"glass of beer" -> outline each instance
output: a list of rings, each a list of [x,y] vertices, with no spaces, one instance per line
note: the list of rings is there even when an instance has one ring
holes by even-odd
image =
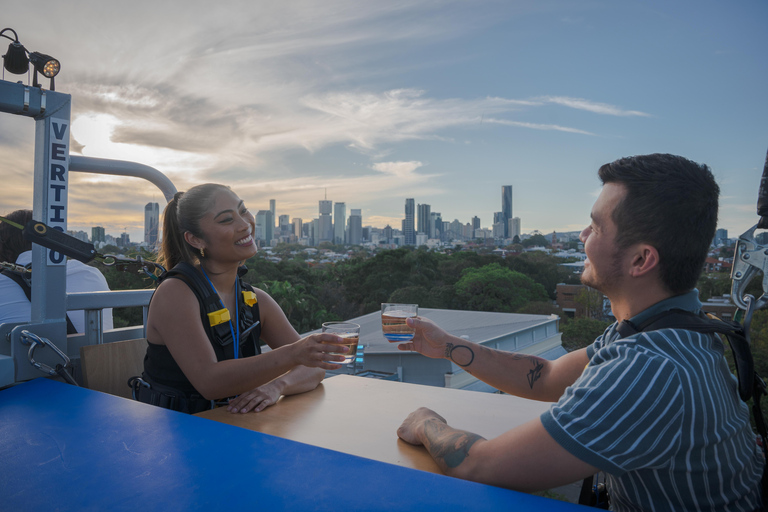
[[[343,361],[328,361],[333,364],[349,364],[355,361],[359,339],[360,327],[358,324],[347,322],[327,322],[322,324],[322,332],[336,335],[342,337],[344,341],[338,346],[345,346],[349,348],[348,352],[332,352],[329,354],[345,356]]]
[[[418,304],[382,303],[381,307],[382,329],[384,336],[390,342],[395,343],[409,341],[413,338],[414,330],[406,324],[406,319],[410,317],[416,317],[418,314]]]

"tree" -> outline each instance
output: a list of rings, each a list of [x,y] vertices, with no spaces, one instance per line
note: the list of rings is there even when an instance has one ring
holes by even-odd
[[[536,234],[521,242],[523,246],[527,248],[529,247],[536,246],[549,247],[550,243],[548,239],[544,235]]]
[[[589,318],[578,318],[576,319],[570,319],[566,322],[561,322],[562,338],[562,343],[564,348],[570,352],[590,345],[598,336],[602,335],[605,330],[611,323]]]
[[[477,269],[467,269],[455,286],[457,296],[466,309],[478,311],[513,312],[524,306],[531,301],[547,301],[547,294],[543,287],[527,276],[503,267],[496,262]]]
[[[574,300],[577,304],[583,308],[584,316],[587,318],[602,320],[604,316],[603,311],[604,311],[603,304],[604,303],[603,294],[597,290],[589,287],[583,287],[578,293]]]

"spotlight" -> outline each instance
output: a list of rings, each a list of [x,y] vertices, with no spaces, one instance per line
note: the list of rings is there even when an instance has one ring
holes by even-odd
[[[60,72],[60,62],[52,57],[38,52],[33,52],[29,54],[29,62],[33,64],[36,71],[41,73],[47,78],[53,78]]]
[[[26,50],[22,44],[18,41],[18,37],[13,29],[7,28],[0,31],[0,36],[2,36],[12,40],[12,43],[9,45],[7,53],[3,55],[4,63],[4,67],[9,73],[16,74],[23,74],[28,72],[29,66],[29,60],[26,54]],[[14,38],[11,38],[3,33],[10,30],[14,34]]]
[[[16,32],[10,28],[5,28],[0,33],[0,37],[4,37],[11,40],[7,53],[3,55],[4,63],[4,69],[13,74],[23,74],[28,72],[30,61],[34,67],[33,82],[33,87],[39,87],[37,79],[37,73],[41,73],[45,77],[50,79],[50,90],[55,91],[54,77],[59,73],[61,65],[59,61],[48,55],[38,52],[28,52],[19,41]],[[6,30],[12,32],[14,37],[13,38],[5,34]]]

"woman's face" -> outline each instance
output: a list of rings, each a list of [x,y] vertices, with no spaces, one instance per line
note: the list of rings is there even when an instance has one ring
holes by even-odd
[[[205,248],[205,260],[236,261],[240,262],[248,259],[258,251],[253,236],[255,221],[253,216],[246,207],[243,201],[233,192],[229,190],[221,190],[215,194],[213,204],[199,223],[203,238],[196,240],[201,243],[195,245],[199,248]]]

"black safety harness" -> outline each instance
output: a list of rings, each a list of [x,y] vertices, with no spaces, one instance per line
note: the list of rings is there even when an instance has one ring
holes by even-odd
[[[186,282],[199,301],[201,320],[219,362],[227,358],[225,352],[233,342],[233,335],[229,325],[230,316],[212,285],[205,279],[196,268],[183,261],[159,277],[160,282],[168,278],[178,278]],[[144,372],[141,377],[137,376],[129,378],[128,384],[132,389],[134,399],[146,403],[169,409],[192,414],[213,408],[217,405],[215,401],[208,400],[197,394],[188,395],[177,389],[159,383],[152,379]],[[238,271],[238,279],[243,298],[238,297],[245,305],[241,310],[241,318],[237,319],[242,327],[239,344],[241,353],[246,342],[252,343],[253,355],[262,354],[259,342],[261,330],[259,308],[253,288],[242,280],[242,276],[247,272],[247,267],[241,267]]]
[[[735,321],[723,320],[711,315],[707,315],[702,312],[698,314],[678,309],[672,309],[654,316],[637,325],[628,320],[622,321],[616,329],[622,339],[643,332],[665,329],[677,329],[693,331],[705,334],[717,334],[724,335],[728,341],[735,363],[738,379],[739,397],[745,402],[752,398],[752,413],[757,431],[761,438],[764,457],[768,463],[768,434],[760,402],[762,397],[766,395],[766,385],[762,378],[755,372],[753,359],[747,332],[743,325]],[[579,500],[579,504],[608,509],[610,500],[604,484],[594,484],[594,476],[584,479]],[[764,469],[761,482],[763,506],[763,510],[768,510],[768,472]]]
[[[31,272],[20,272],[6,268],[0,269],[0,273],[12,280],[20,286],[24,292],[28,300],[31,302]],[[67,334],[76,334],[77,331],[69,316],[66,316],[67,328]]]

